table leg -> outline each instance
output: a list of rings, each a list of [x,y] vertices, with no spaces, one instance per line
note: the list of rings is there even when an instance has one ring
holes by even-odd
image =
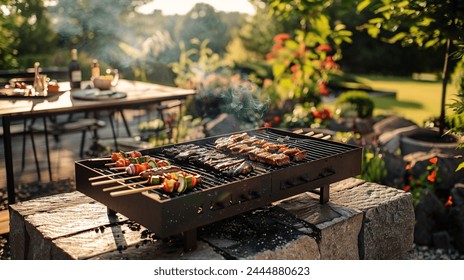
[[[12,147],[11,136],[10,125],[11,125],[9,117],[3,115],[2,120],[3,128],[4,136],[3,134],[4,147],[5,159],[6,171],[7,187],[8,201],[9,205],[15,204],[15,192],[14,173],[13,168]]]

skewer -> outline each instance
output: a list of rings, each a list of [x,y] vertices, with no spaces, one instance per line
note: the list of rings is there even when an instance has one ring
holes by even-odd
[[[293,133],[298,134],[299,134],[303,133],[303,129],[298,129],[294,131],[293,132]]]
[[[116,164],[116,162],[111,162],[113,163],[106,163],[105,166],[115,166]]]
[[[321,138],[321,139],[325,140],[329,140],[331,137],[331,135],[327,135]]]
[[[150,186],[139,188],[132,189],[120,191],[112,192],[109,194],[113,197],[114,197],[133,194],[156,189],[161,189],[162,187],[162,185],[153,185],[155,186]]]
[[[123,182],[127,180],[139,178],[141,177],[137,175],[138,176],[134,176],[125,178],[117,178],[103,181],[93,182],[90,184],[93,186],[99,186],[111,183],[119,182]],[[121,173],[124,174],[128,174],[125,172]],[[118,174],[117,172],[116,174]]]
[[[101,190],[105,192],[115,190],[123,188],[125,188],[138,185],[141,184],[145,184],[149,183],[149,180],[145,181],[136,182],[127,184],[126,184],[110,187],[108,187]]]
[[[315,132],[313,131],[311,131],[305,134],[307,136],[311,136],[315,134]]]
[[[315,135],[311,136],[314,138],[320,138],[324,136],[324,134],[323,133],[320,133]]]
[[[109,169],[113,171],[123,170],[127,167],[122,166],[120,167],[113,167]]]
[[[90,181],[92,181],[105,178],[114,176],[126,174],[126,172],[118,172],[120,173],[116,173],[104,175],[94,177],[90,177],[89,180]]]
[[[104,161],[111,160],[111,158],[92,158],[87,160],[91,161]]]

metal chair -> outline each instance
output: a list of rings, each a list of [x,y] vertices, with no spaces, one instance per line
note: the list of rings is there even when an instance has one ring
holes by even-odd
[[[38,174],[39,180],[41,179],[40,172],[39,162],[38,162],[34,135],[40,134],[44,134],[45,138],[46,154],[50,181],[52,181],[52,172],[50,156],[49,135],[53,136],[56,142],[60,141],[60,137],[65,134],[82,133],[81,139],[80,150],[79,154],[82,159],[84,156],[84,149],[87,131],[93,131],[93,138],[94,140],[98,139],[98,130],[106,126],[104,121],[97,118],[91,118],[87,112],[82,118],[74,119],[72,115],[67,116],[66,120],[61,122],[47,117],[42,117],[42,123],[37,123],[34,119],[27,128],[28,133],[30,134],[32,146],[34,154],[35,162]],[[24,169],[25,153],[25,136],[23,139],[23,145],[22,166]]]

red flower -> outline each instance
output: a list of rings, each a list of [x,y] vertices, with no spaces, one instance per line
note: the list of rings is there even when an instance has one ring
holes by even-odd
[[[322,115],[316,108],[312,108],[311,111],[314,118],[317,119],[319,118],[320,120],[322,117]]]
[[[329,109],[325,108],[323,108],[323,114],[325,117],[326,118],[330,118],[332,117],[332,113]]]
[[[329,46],[331,45],[325,44],[321,45],[319,45],[316,49],[317,51],[324,52],[331,52],[332,50],[333,49]]]
[[[274,58],[274,55],[272,53],[268,53],[267,55],[266,53],[266,59],[269,60]]]
[[[436,169],[433,169],[427,177],[427,180],[431,182],[435,182],[436,178],[436,171],[437,173]]]
[[[319,92],[321,95],[325,95],[329,94],[329,92],[325,83],[320,83],[319,86]]]
[[[411,165],[412,164],[408,163],[405,168],[405,170],[410,170],[411,169]]]
[[[326,69],[330,69],[337,68],[340,66],[338,64],[334,62],[332,56],[327,56],[327,57],[323,63],[323,65]]]
[[[453,204],[452,200],[452,196],[449,196],[447,201],[445,202],[445,206],[452,206]]]
[[[300,70],[300,65],[298,64],[294,64],[296,65],[292,65],[290,68],[291,72],[294,73],[299,70]]]
[[[271,128],[272,126],[272,124],[268,122],[267,121],[264,125],[265,128]]]
[[[275,125],[276,123],[276,125],[280,123],[280,117],[278,116],[274,116],[273,121]]]
[[[410,191],[411,187],[408,185],[407,185],[402,189],[406,192]]]
[[[274,36],[274,40],[275,42],[280,44],[281,43],[286,40],[291,39],[291,35],[286,33],[280,33],[282,34],[278,34]]]
[[[432,157],[434,158],[429,159],[429,162],[433,164],[437,164],[438,160],[438,158],[436,157]]]

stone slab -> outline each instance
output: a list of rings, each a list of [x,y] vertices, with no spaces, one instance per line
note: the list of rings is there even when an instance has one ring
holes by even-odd
[[[344,207],[330,201],[326,204],[320,204],[318,196],[311,193],[304,193],[286,200],[282,201],[277,204],[297,217],[315,226],[319,232],[320,238],[318,241],[318,246],[321,259],[328,260],[354,260],[359,259],[358,237],[361,230],[363,215],[361,211],[355,209]]]
[[[331,203],[345,207],[359,210],[364,213],[362,230],[359,237],[359,249],[361,259],[399,259],[408,252],[413,249],[414,231],[415,217],[411,194],[397,189],[380,185],[373,183],[365,183],[354,188],[348,189],[342,192],[337,192],[331,193]]]
[[[10,206],[10,236],[12,259],[316,259],[332,260],[337,259],[398,259],[405,255],[413,247],[414,213],[411,195],[396,189],[352,178],[330,185],[330,202],[320,205],[318,195],[308,192],[277,202],[271,205],[232,217],[198,229],[198,248],[194,251],[184,252],[181,236],[175,236],[167,240],[159,240],[144,227],[133,222],[121,215],[108,216],[105,206],[78,192],[56,195],[32,200]]]
[[[260,209],[243,214],[203,227],[200,232],[200,238],[214,247],[229,259],[320,259],[320,254],[317,245],[318,233],[311,226],[298,219],[283,209],[276,207],[269,207]]]

